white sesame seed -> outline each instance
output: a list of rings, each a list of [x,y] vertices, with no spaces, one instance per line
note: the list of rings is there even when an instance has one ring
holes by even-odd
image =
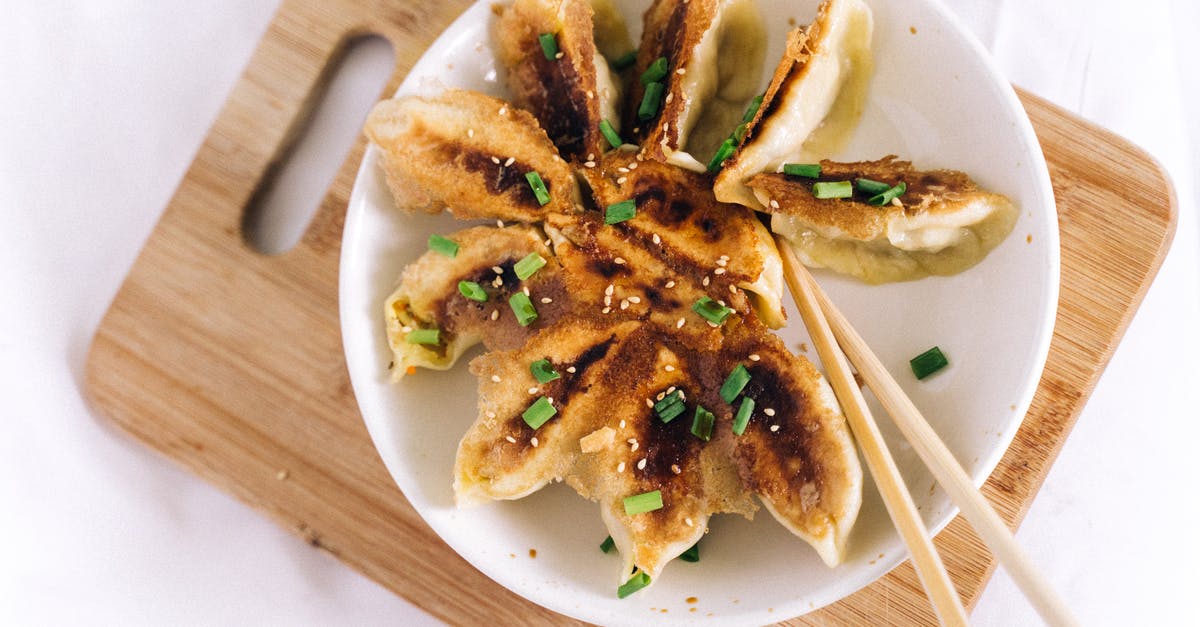
[[[628,299],[622,299],[620,303],[620,309],[623,310],[627,310],[630,304]]]
[[[768,416],[773,416],[776,414],[775,409],[767,407],[769,408],[764,408],[763,413]]]
[[[573,374],[577,372],[576,367],[572,366],[571,366],[566,369],[567,373],[571,373]]]
[[[667,364],[664,368],[666,372],[671,372],[675,371],[675,367],[671,364]]]
[[[729,284],[729,289],[731,294],[736,294],[737,292],[737,287],[733,284]]]
[[[677,283],[673,280],[668,280],[665,285],[665,288],[669,289],[674,287]]]
[[[501,382],[501,378],[497,375],[493,375],[492,374],[491,379],[494,383],[499,383]]]
[[[688,518],[685,518],[685,524],[690,527],[694,526],[693,520],[689,517],[686,517]]]
[[[554,404],[554,400],[553,397],[551,397],[547,396],[546,398],[548,402],[552,405]]]
[[[505,161],[504,165],[507,167],[512,165],[515,161],[515,157],[510,157]]]
[[[649,398],[646,398],[645,401],[648,408],[653,408],[654,404],[655,404],[653,400]]]
[[[499,311],[497,310],[493,310],[489,318],[493,321],[497,320],[499,316]]]
[[[522,288],[523,293],[527,296],[531,295],[530,294],[530,291],[528,286],[526,286]]]
[[[891,205],[898,207],[903,207],[904,206],[902,201],[897,197],[893,197],[891,201]]]
[[[673,99],[673,92],[669,92],[665,98],[664,100],[664,104],[669,104]]]
[[[679,318],[676,324],[677,329],[678,328],[682,328],[683,327],[685,323],[685,319],[683,318]]]
[[[613,260],[615,264],[620,265],[624,265],[626,264],[626,260],[621,257],[617,257]]]
[[[495,287],[500,287],[503,285],[503,281],[502,277],[498,276],[493,280],[492,285]]]
[[[656,233],[652,234],[652,240],[655,245],[661,244],[661,240],[660,236]]]
[[[719,305],[723,307],[727,305],[726,304],[724,300],[718,299],[717,302]]]
[[[528,388],[528,393],[532,395],[537,394],[539,390],[536,386]]]
[[[660,392],[655,398],[660,401],[663,400],[668,392]]]
[[[756,361],[754,362],[760,361],[761,358],[759,354],[755,353],[754,354],[750,354],[748,358],[752,361]]]
[[[604,294],[610,296],[614,293],[615,288],[613,284],[609,284],[605,289]]]
[[[624,471],[626,465],[624,461],[623,461],[618,464],[617,468],[617,472],[620,473]]]
[[[531,438],[530,442],[533,447],[538,447],[539,443],[539,439],[535,436]]]
[[[669,387],[666,389],[665,394],[670,394],[674,392],[677,388],[677,387],[673,385]]]
[[[548,304],[553,302],[552,298],[548,297],[544,297],[540,299],[543,304]]]
[[[771,208],[775,209],[779,209],[780,205],[778,201],[772,198],[769,204],[770,204]]]
[[[619,428],[623,429],[626,427],[626,423],[625,419],[621,419],[619,423]]]
[[[725,258],[719,258],[716,262],[718,266],[723,267],[727,266],[728,260]]]
[[[595,158],[595,154],[593,153],[589,153],[587,157],[587,158],[589,161],[593,161]]]
[[[722,267],[718,267],[713,271],[714,275],[721,275],[725,273],[726,269]]]
[[[560,51],[555,54],[555,59],[559,59],[563,58],[564,54],[562,51]]]
[[[682,67],[676,70],[676,74],[682,75],[686,73],[686,69]]]
[[[493,411],[488,410],[485,415],[489,418],[494,419],[497,417],[497,414]]]
[[[780,429],[780,425],[771,425],[770,430],[772,432],[776,432]]]
[[[702,280],[702,285],[707,287],[710,283],[710,278],[706,275]]]
[[[601,310],[602,314],[607,314],[611,313],[612,309],[611,307],[605,307]]]
[[[472,138],[474,135],[474,130],[471,128],[469,128],[467,134],[469,138]]]
[[[680,466],[676,464],[672,464],[671,469],[672,472],[677,475],[681,474],[681,470]]]
[[[503,273],[503,269],[499,266],[493,266],[491,269],[494,273],[499,275]]]
[[[512,436],[511,435],[505,437],[506,440],[511,443],[516,443],[516,439]]]
[[[624,167],[623,166],[618,168],[618,172],[623,173],[628,173],[629,169],[626,167]]]
[[[603,301],[605,306],[610,306],[612,303],[612,296],[605,296]]]
[[[668,131],[669,129],[669,123],[664,123],[663,126],[663,131],[664,133]]]
[[[593,91],[591,90],[587,90],[586,94],[589,99],[593,99],[595,96]]]
[[[639,445],[637,441],[635,441],[631,444],[630,451],[632,452],[636,451],[638,449]]]
[[[637,468],[640,470],[644,470],[647,464],[647,458],[642,458],[637,464]]]
[[[589,161],[591,160],[585,162],[585,167],[590,168],[594,168],[597,164],[593,161]]]
[[[719,259],[727,261],[730,260],[730,256],[724,254],[720,256]]]
[[[501,163],[498,157],[493,156],[491,159],[493,163],[498,165]]]
[[[627,177],[623,176],[622,176],[617,179],[616,183],[619,185],[623,184],[627,181]]]
[[[638,166],[639,165],[637,161],[635,161],[629,163],[628,168],[630,170],[635,170]]]
[[[640,297],[636,296],[631,296],[627,299],[629,303],[635,304],[639,304],[641,301]]]
[[[718,328],[720,325],[714,322],[710,321],[706,321],[708,325],[712,328]]]
[[[507,111],[507,106],[505,105],[499,109],[498,114],[502,116],[506,115]]]

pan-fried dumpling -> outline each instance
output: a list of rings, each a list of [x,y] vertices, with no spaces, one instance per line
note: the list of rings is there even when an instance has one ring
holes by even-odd
[[[949,170],[918,171],[909,163],[890,156],[876,162],[840,163],[822,161],[820,179],[807,179],[776,173],[755,175],[746,183],[758,200],[772,212],[772,230],[787,237],[805,265],[830,268],[872,283],[909,280],[931,275],[953,275],[976,264],[1008,235],[1017,220],[1017,211],[1007,197],[979,189],[965,173]],[[815,199],[811,188],[816,181],[854,181],[862,177],[892,186],[904,182],[907,191],[883,207],[868,204],[864,193],[848,199]]]
[[[873,63],[870,49],[873,26],[871,10],[860,0],[826,0],[820,7],[816,20],[805,29],[798,29],[790,33],[786,52],[755,115],[748,125],[739,149],[724,165],[714,184],[714,193],[719,200],[762,209],[744,185],[746,179],[761,172],[775,172],[788,162],[808,162],[827,157],[839,149],[861,117]]]
[[[395,201],[400,209],[436,212],[447,209],[458,219],[486,218],[538,222],[547,211],[571,211],[579,198],[578,186],[568,166],[532,115],[501,100],[472,91],[448,90],[436,98],[409,96],[380,101],[370,112],[364,131],[382,153],[382,166]],[[542,206],[525,175],[537,171],[547,190],[550,202]]]
[[[756,94],[760,85],[766,38],[762,19],[753,0],[656,0],[646,13],[635,75],[640,78],[660,57],[667,60],[666,74],[659,79],[663,92],[652,116],[639,115],[647,88],[640,80],[634,81],[626,106],[627,126],[634,127],[633,136],[651,158],[696,171],[704,171],[707,160],[739,121],[747,104]]]

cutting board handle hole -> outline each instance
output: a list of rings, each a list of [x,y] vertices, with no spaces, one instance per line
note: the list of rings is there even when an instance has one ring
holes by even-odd
[[[247,242],[260,253],[274,255],[285,253],[298,243],[318,210],[340,167],[359,136],[367,114],[395,69],[395,58],[391,44],[381,36],[365,36],[348,41],[338,59],[333,61],[315,92],[290,131],[288,143],[280,152],[282,156],[266,173],[244,214],[242,231]]]

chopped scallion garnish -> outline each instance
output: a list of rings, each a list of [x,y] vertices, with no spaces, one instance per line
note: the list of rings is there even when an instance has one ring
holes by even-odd
[[[607,536],[605,540],[600,544],[600,550],[605,553],[608,553],[615,549],[615,542],[611,536]]]
[[[543,206],[549,203],[551,200],[546,186],[539,173],[535,171],[525,173],[525,177],[539,204]]]
[[[867,203],[877,206],[882,206],[891,203],[893,199],[897,198],[904,194],[906,190],[906,185],[903,181],[885,191],[869,199]]]
[[[806,164],[788,163],[783,166],[783,171],[785,175],[815,179],[820,177],[821,173],[821,168],[820,164]]]
[[[634,65],[637,58],[637,50],[632,50],[611,61],[610,64],[612,68],[618,71],[622,71]]]
[[[630,579],[618,587],[617,593],[618,597],[622,599],[644,588],[650,584],[651,580],[648,574],[643,571],[638,571],[632,575]]]
[[[919,380],[924,379],[942,369],[948,365],[948,360],[942,352],[939,347],[935,346],[915,357],[910,360],[910,366],[914,374]]]
[[[698,562],[700,558],[699,548],[699,541],[679,556],[681,560],[693,563]]]
[[[748,106],[743,117],[742,122],[747,124],[751,122],[757,114],[765,95],[766,94],[760,94],[754,98]]]
[[[617,148],[624,144],[623,140],[608,119],[602,119],[599,125],[599,129],[612,148]]]
[[[630,516],[657,510],[663,507],[662,495],[660,490],[653,491],[630,496],[623,498],[623,503],[626,514]]]
[[[848,198],[853,196],[853,184],[849,181],[826,181],[814,183],[812,190],[814,197],[818,199],[831,199]]]
[[[556,59],[559,49],[557,43],[555,33],[541,33],[538,37],[543,53],[546,59],[552,61]]]
[[[557,414],[557,410],[549,400],[544,396],[539,398],[524,411],[522,417],[526,424],[535,430],[539,428]]]
[[[681,391],[675,390],[656,403],[653,408],[663,423],[668,423],[672,420],[680,415],[686,410],[686,406],[683,400]]]
[[[746,428],[753,412],[755,405],[755,400],[749,397],[744,397],[734,418],[732,425],[732,430],[735,435],[742,435]]]
[[[736,149],[736,144],[733,138],[726,138],[722,143],[714,154],[707,166],[708,172],[716,172],[720,170],[724,162],[733,155]]]
[[[406,337],[406,342],[411,344],[436,345],[440,343],[440,330],[435,327],[430,329],[415,329],[408,333]]]
[[[545,266],[547,262],[541,255],[536,252],[532,252],[514,264],[514,271],[517,277],[521,280],[527,279],[534,274],[540,269]]]
[[[509,299],[509,304],[521,326],[527,326],[537,319],[538,315],[536,309],[528,296],[522,292],[515,292]]]
[[[732,403],[742,391],[751,378],[750,374],[743,364],[739,364],[734,367],[721,387],[719,393],[722,399],[728,403]]]
[[[872,196],[884,193],[892,187],[889,184],[882,182],[864,178],[857,178],[854,182],[855,188],[862,193]]]
[[[454,241],[437,234],[431,234],[428,239],[428,248],[431,250],[452,258],[456,256],[459,250],[459,245]]]
[[[630,199],[607,206],[605,213],[605,224],[612,225],[631,219],[636,216],[636,203],[634,199]]]
[[[471,300],[479,302],[486,302],[488,299],[488,295],[481,285],[475,282],[463,280],[458,282],[458,290],[463,296]]]
[[[707,441],[711,438],[712,431],[715,420],[715,415],[703,407],[698,405],[695,412],[693,422],[691,428],[691,433],[702,440]]]
[[[553,367],[551,363],[548,359],[541,359],[530,364],[530,369],[531,373],[538,382],[543,384],[560,378],[561,376]]]
[[[748,123],[740,123],[735,129],[730,138],[737,144],[741,142],[744,138],[748,127]]]
[[[663,97],[664,85],[659,82],[652,82],[646,86],[642,100],[639,107],[638,114],[640,120],[647,120],[651,119],[657,115]]]
[[[692,306],[692,310],[707,320],[716,324],[720,324],[724,322],[733,311],[731,308],[724,306],[706,296],[696,301]]]
[[[648,67],[642,74],[639,81],[644,85],[648,85],[655,82],[661,82],[664,77],[668,74],[669,70],[668,61],[666,57],[660,57],[653,62]]]

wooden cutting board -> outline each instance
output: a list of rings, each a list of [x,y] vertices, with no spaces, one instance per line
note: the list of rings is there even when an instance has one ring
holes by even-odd
[[[86,388],[95,408],[125,431],[273,518],[305,539],[435,615],[453,624],[517,624],[574,622],[512,594],[485,577],[450,550],[417,515],[388,476],[360,419],[344,363],[338,321],[338,262],[345,207],[364,145],[361,139],[346,160],[301,243],[286,254],[269,258],[249,248],[242,233],[243,212],[287,149],[348,42],[365,33],[381,34],[395,45],[397,69],[383,93],[390,95],[425,48],[469,3],[464,0],[432,3],[373,0],[285,0],[98,330],[89,357]],[[1045,373],[1022,428],[983,491],[1013,526],[1023,517],[1166,253],[1175,225],[1175,202],[1168,177],[1153,159],[1124,140],[1035,97],[1022,94],[1049,163],[1060,215],[1062,250],[1062,287],[1057,321]],[[928,624],[936,622],[911,566],[906,562],[864,590],[795,622],[799,624]],[[976,601],[995,564],[967,524],[958,517],[936,538],[938,547],[968,608]]]

